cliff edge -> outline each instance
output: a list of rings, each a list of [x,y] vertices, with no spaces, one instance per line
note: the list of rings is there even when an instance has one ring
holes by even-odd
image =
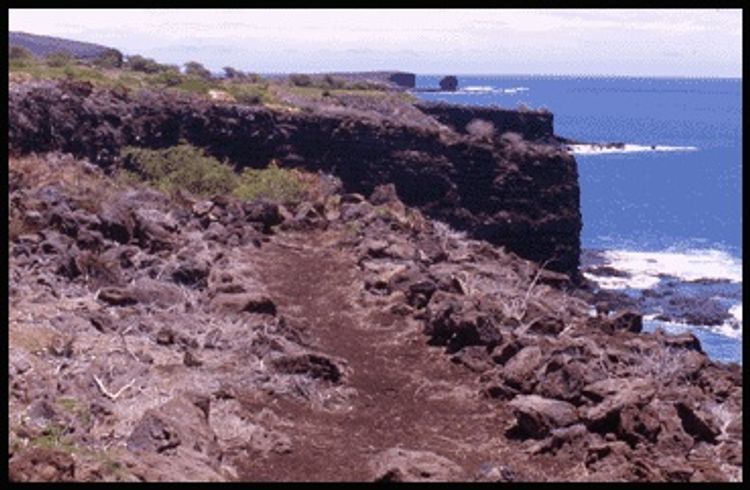
[[[574,157],[542,138],[551,135],[551,119],[541,115],[519,115],[509,124],[501,124],[500,117],[509,121],[509,111],[501,111],[489,131],[466,133],[464,121],[470,117],[493,121],[493,114],[468,114],[460,108],[447,110],[422,107],[421,119],[403,116],[399,107],[384,113],[329,106],[317,110],[243,105],[166,92],[134,91],[93,88],[90,84],[70,82],[11,83],[9,93],[9,151],[14,154],[51,151],[64,151],[106,167],[118,164],[120,149],[127,144],[155,148],[173,146],[183,139],[231,163],[238,169],[245,167],[263,168],[274,158],[283,165],[332,173],[341,179],[346,191],[368,194],[379,184],[394,183],[399,197],[406,204],[473,236],[505,247],[523,257],[578,279],[581,222],[577,166]]]

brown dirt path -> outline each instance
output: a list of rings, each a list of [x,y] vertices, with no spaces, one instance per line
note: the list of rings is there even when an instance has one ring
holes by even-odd
[[[295,427],[288,433],[292,439],[292,452],[249,460],[243,466],[240,478],[247,481],[360,481],[374,478],[367,465],[377,453],[392,447],[431,451],[454,461],[464,469],[463,479],[471,478],[482,462],[498,461],[508,449],[501,435],[510,422],[505,415],[501,421],[497,406],[478,396],[477,375],[448,361],[441,348],[428,346],[417,324],[358,303],[362,286],[354,256],[335,245],[335,237],[322,233],[312,237],[308,234],[284,237],[291,247],[272,242],[264,246],[252,259],[261,266],[261,275],[281,313],[306,324],[314,349],[348,363],[343,385],[357,389],[348,410],[329,411],[291,400],[276,400],[272,405],[279,416],[294,421]]]

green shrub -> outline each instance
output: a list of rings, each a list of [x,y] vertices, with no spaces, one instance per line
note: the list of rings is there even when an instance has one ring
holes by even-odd
[[[230,93],[238,103],[253,105],[271,101],[271,98],[268,92],[266,85],[246,84],[229,84],[225,86],[228,93]]]
[[[93,60],[93,64],[98,67],[103,68],[121,68],[123,64],[124,59],[123,55],[119,50],[113,49],[108,49]]]
[[[197,195],[229,194],[237,185],[238,177],[231,167],[210,156],[206,155],[204,151],[186,143],[182,143],[170,148],[155,150],[133,147],[123,148],[121,155],[123,159],[125,170],[133,173],[160,190],[171,192],[181,189]],[[132,179],[132,175],[124,172],[121,177],[125,180]]]
[[[289,81],[294,85],[300,87],[307,87],[312,85],[312,80],[310,76],[302,74],[293,74],[289,76]]]
[[[152,81],[159,85],[163,85],[169,87],[174,87],[179,85],[185,81],[185,77],[176,69],[168,69],[157,74],[153,77]]]
[[[46,56],[45,61],[46,64],[51,67],[64,67],[69,65],[74,62],[74,58],[69,52],[59,51]]]
[[[93,69],[81,66],[70,65],[63,68],[63,73],[67,79],[86,81],[92,82],[104,80],[106,77],[100,71]]]
[[[274,159],[266,169],[246,169],[240,174],[235,173],[231,166],[208,155],[202,150],[182,141],[179,145],[168,148],[155,150],[136,147],[126,147],[121,150],[122,166],[117,172],[115,177],[118,184],[128,186],[143,182],[163,191],[172,193],[180,189],[201,196],[208,196],[232,194],[240,199],[251,200],[262,198],[274,201],[287,202],[313,198],[321,192],[319,177],[315,174],[292,169],[282,169]]]
[[[212,87],[211,83],[201,78],[189,77],[183,77],[183,80],[179,84],[173,87],[181,90],[205,95]]]
[[[282,169],[273,161],[266,169],[245,169],[241,175],[238,187],[233,191],[234,195],[242,199],[251,200],[262,198],[281,202],[295,201],[303,199],[311,192],[312,183],[311,176],[302,173],[294,169]]]
[[[125,64],[126,67],[131,70],[147,73],[158,73],[170,68],[166,66],[159,64],[155,60],[138,55],[133,55],[129,56]]]
[[[230,66],[227,66],[223,68],[225,74],[225,78],[230,79],[242,79],[246,76],[245,75],[241,70],[238,70]]]
[[[208,80],[212,78],[212,73],[201,64],[194,61],[189,62],[185,63],[185,75],[204,79]]]

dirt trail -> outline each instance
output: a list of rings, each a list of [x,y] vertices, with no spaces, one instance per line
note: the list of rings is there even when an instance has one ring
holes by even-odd
[[[279,400],[277,414],[295,422],[292,438],[292,452],[288,454],[271,454],[268,459],[248,460],[240,477],[244,480],[318,481],[323,480],[365,480],[373,477],[367,463],[378,453],[392,447],[432,451],[457,463],[468,473],[473,473],[489,454],[500,456],[505,450],[500,438],[508,420],[498,420],[498,412],[478,396],[476,374],[449,362],[441,348],[429,346],[416,324],[408,325],[405,319],[358,304],[362,283],[357,277],[357,266],[353,256],[337,247],[322,234],[312,238],[307,234],[290,240],[288,246],[271,243],[261,249],[253,259],[261,265],[261,276],[284,315],[305,321],[314,348],[322,353],[345,361],[347,365],[344,385],[356,389],[348,410],[329,411],[292,401]]]

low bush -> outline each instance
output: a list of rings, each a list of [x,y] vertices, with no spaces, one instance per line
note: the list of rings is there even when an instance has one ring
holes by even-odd
[[[283,169],[274,161],[265,169],[245,169],[241,175],[238,187],[234,190],[233,194],[242,199],[252,200],[262,198],[280,202],[298,201],[309,197],[317,183],[318,179],[316,175],[299,171],[295,169]]]
[[[289,80],[292,85],[300,87],[307,87],[312,86],[312,79],[309,75],[299,74],[293,74],[289,76]]]
[[[170,148],[155,150],[133,147],[124,147],[121,154],[123,161],[124,169],[132,174],[123,173],[120,178],[126,181],[132,178],[134,174],[151,185],[163,191],[172,192],[182,189],[197,195],[229,194],[237,185],[238,177],[231,167],[208,155],[202,150],[185,143]]]
[[[98,67],[103,68],[122,68],[124,61],[124,57],[122,53],[118,50],[114,49],[108,49],[93,60],[93,64]]]
[[[133,55],[128,57],[125,63],[125,67],[131,70],[147,73],[157,73],[172,68],[167,65],[162,65],[156,62],[155,60],[138,55]]]
[[[183,91],[205,95],[206,95],[213,86],[210,81],[206,80],[202,78],[194,77],[189,77],[183,76],[182,81],[178,84],[173,87]]]
[[[160,72],[152,77],[152,82],[159,85],[163,85],[169,87],[174,87],[179,85],[185,81],[185,77],[176,69],[171,69]]]
[[[46,56],[45,61],[46,64],[51,67],[63,67],[68,66],[74,63],[74,58],[69,52],[59,51]]]
[[[204,79],[209,80],[212,78],[212,73],[201,64],[195,61],[191,61],[184,64],[185,69],[185,75]]]
[[[233,96],[237,102],[244,104],[252,105],[271,102],[272,98],[268,90],[268,86],[264,84],[244,83],[239,83],[235,84],[228,84],[224,86],[225,90]]]
[[[285,169],[280,167],[276,161],[272,161],[267,168],[257,169],[246,169],[240,174],[235,173],[231,166],[208,155],[202,150],[184,142],[176,146],[157,150],[134,147],[127,147],[122,150],[122,167],[117,174],[117,181],[122,185],[133,185],[139,182],[144,182],[162,191],[173,193],[180,189],[201,196],[232,194],[240,199],[253,200],[262,198],[282,202],[297,201],[312,197],[315,193],[320,191],[320,180],[318,175],[294,169]]]

